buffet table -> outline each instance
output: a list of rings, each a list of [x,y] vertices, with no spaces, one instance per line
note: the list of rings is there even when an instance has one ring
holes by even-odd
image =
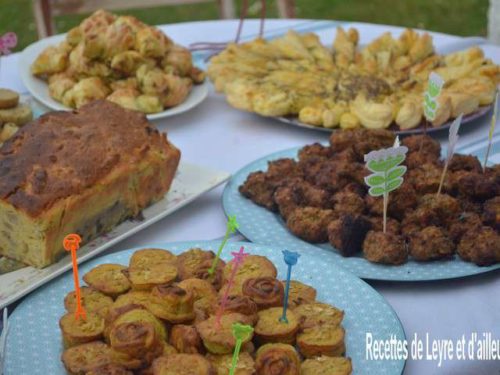
[[[212,87],[209,96],[199,107],[185,114],[159,121],[157,124],[182,151],[182,158],[187,161],[233,172],[256,159],[275,151],[319,141],[328,141],[328,134],[311,130],[290,127],[272,120],[241,112],[229,106],[221,95],[216,94]],[[455,280],[420,283],[368,282],[383,295],[394,308],[401,320],[408,340],[412,340],[415,334],[424,341],[429,334],[429,340],[442,339],[455,340],[465,335],[466,339],[475,331],[480,337],[483,332],[490,332],[493,338],[500,338],[500,297],[500,272],[493,272],[485,275]],[[222,188],[218,188],[178,212],[108,250],[113,251],[168,241],[219,239],[225,232],[226,219],[221,204]],[[210,21],[178,24],[161,27],[171,38],[184,45],[200,41],[217,42],[231,40],[236,33],[237,21]],[[407,362],[405,374],[468,374],[483,375],[500,374],[500,361],[445,361],[438,368],[438,360],[427,360],[424,353],[424,360]],[[337,22],[298,20],[267,20],[266,25],[266,37],[280,36],[290,28],[303,32],[314,31],[320,35],[324,43],[331,43]],[[461,129],[458,151],[472,153],[485,149],[490,117],[489,115]],[[18,53],[1,59],[0,86],[26,93],[17,71]],[[360,43],[364,44],[386,31],[390,31],[397,35],[403,28],[357,23],[342,23],[343,27],[355,26],[360,32]],[[461,38],[433,32],[434,42],[438,50],[444,51],[465,41]],[[245,22],[242,40],[249,40],[257,35],[260,22],[254,20]],[[481,46],[487,56],[500,63],[500,47],[486,44]],[[490,160],[500,163],[500,151],[494,148]],[[445,144],[448,132],[438,133],[439,140]],[[201,64],[206,56],[200,55],[196,57]],[[500,136],[500,127],[496,128],[495,139]]]

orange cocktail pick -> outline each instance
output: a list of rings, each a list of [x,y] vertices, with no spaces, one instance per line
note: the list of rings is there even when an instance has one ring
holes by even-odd
[[[76,252],[79,248],[81,237],[77,234],[73,233],[68,235],[64,238],[63,244],[65,251],[71,251],[75,289],[76,301],[76,306],[75,315],[76,319],[82,318],[86,320],[86,313],[81,303],[81,297],[79,281],[78,266],[77,261]]]

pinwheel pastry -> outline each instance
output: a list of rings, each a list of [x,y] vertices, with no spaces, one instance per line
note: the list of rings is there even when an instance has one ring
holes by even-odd
[[[311,33],[299,34],[290,30],[285,36],[270,40],[257,39],[250,42],[230,45],[221,53],[212,59],[207,72],[216,89],[225,94],[228,102],[234,107],[266,116],[294,116],[304,123],[320,127],[348,129],[363,127],[370,129],[388,128],[406,130],[420,126],[423,122],[423,94],[427,88],[428,75],[433,71],[439,74],[445,81],[436,116],[430,125],[437,127],[462,113],[467,114],[475,112],[478,108],[492,103],[496,86],[500,80],[500,68],[477,47],[447,55],[438,55],[434,50],[431,35],[407,29],[396,39],[389,33],[385,33],[361,49],[358,44],[359,37],[356,29],[345,30],[339,27],[332,48],[321,44],[317,35]]]
[[[330,305],[316,301],[316,289],[298,281],[291,280],[286,320],[282,319],[284,299],[284,283],[277,279],[277,270],[273,263],[264,256],[247,255],[233,275],[234,261],[219,266],[221,281],[226,287],[234,275],[239,287],[233,291],[223,287],[219,292],[206,277],[209,268],[204,265],[214,259],[213,253],[202,249],[191,249],[177,256],[164,249],[142,249],[135,252],[126,266],[115,264],[100,264],[87,273],[84,280],[94,285],[81,287],[83,307],[87,318],[76,318],[75,292],[68,293],[63,301],[67,311],[59,320],[64,348],[62,360],[68,374],[77,375],[184,375],[229,375],[236,346],[235,323],[253,327],[238,327],[245,330],[234,375],[302,374],[301,362],[310,358],[304,369],[330,369],[341,374],[350,374],[350,360],[326,361],[334,357],[345,358],[345,332],[342,326],[343,312]],[[134,288],[131,269],[141,269],[145,275],[159,271],[158,264],[175,270],[176,278],[163,284],[158,284],[148,277],[144,285],[151,283],[155,286]],[[307,364],[322,355],[322,361]],[[200,275],[200,267],[206,270]],[[130,283],[124,284],[122,277]]]
[[[444,166],[439,142],[426,135],[415,135],[404,138],[401,143],[408,148],[405,162],[407,169],[402,185],[391,193],[387,209],[387,231],[383,233],[383,198],[370,196],[364,178],[370,173],[365,167],[364,156],[371,151],[392,147],[395,139],[393,132],[385,129],[360,129],[332,133],[328,145],[314,144],[306,146],[299,150],[297,159],[286,158],[270,161],[266,171],[256,171],[249,174],[246,180],[239,188],[239,192],[254,203],[280,215],[289,231],[296,236],[311,243],[328,243],[344,257],[361,256],[372,262],[390,265],[402,265],[410,259],[421,262],[451,259],[457,255],[465,261],[485,266],[500,262],[499,208],[500,204],[500,168],[496,165],[484,168],[476,156],[455,154],[450,159],[441,194],[437,195]]]
[[[204,73],[193,65],[191,53],[185,48],[175,44],[172,40],[155,27],[149,26],[130,16],[118,16],[99,9],[67,34],[66,40],[58,45],[48,47],[36,58],[31,67],[32,74],[46,81],[51,97],[69,107],[77,108],[96,99],[106,99],[120,105],[125,108],[147,113],[155,113],[180,104],[187,98],[194,84],[201,84],[204,80]]]

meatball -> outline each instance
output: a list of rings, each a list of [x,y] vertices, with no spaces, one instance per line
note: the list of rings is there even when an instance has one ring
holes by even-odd
[[[320,187],[333,193],[341,190],[351,183],[352,179],[351,175],[355,170],[356,166],[355,166],[350,163],[329,161],[329,162],[323,164],[318,172],[315,176],[314,180],[314,184]]]
[[[254,172],[249,175],[244,183],[239,187],[239,191],[242,195],[251,200],[255,203],[268,209],[274,211],[276,210],[276,205],[273,199],[274,188],[267,178],[265,172],[257,171],[259,172]]]
[[[422,154],[431,156],[435,159],[439,159],[441,152],[441,148],[440,143],[428,135],[413,135],[408,137],[403,138],[402,143],[404,146],[408,147],[410,153],[417,152]]]
[[[410,169],[414,169],[419,167],[425,164],[429,164],[434,165],[441,167],[442,162],[436,156],[432,154],[428,154],[421,152],[416,151],[414,152],[409,152],[406,157],[405,164]]]
[[[500,196],[491,199],[485,202],[483,206],[483,219],[484,223],[492,227],[498,231],[500,231]]]
[[[335,161],[348,162],[364,162],[363,158],[359,158],[352,148],[348,148],[340,152],[333,153],[332,157],[330,159]]]
[[[360,215],[354,215],[346,214],[348,215],[343,215],[338,219],[331,222],[328,226],[328,237],[330,244],[340,252],[340,254],[346,257],[352,256],[361,251],[363,242],[367,233],[370,229],[371,225],[369,221],[364,217]]]
[[[419,168],[411,169],[407,172],[407,181],[411,183],[419,194],[436,193],[438,190],[441,178],[442,168],[434,164],[422,164]],[[443,185],[443,192],[449,192],[451,189],[451,182],[450,173],[448,173],[445,178]]]
[[[452,173],[452,178],[454,191],[465,197],[478,200],[485,200],[490,199],[496,196],[500,193],[500,182],[498,182],[491,176],[485,174],[472,171],[467,171],[462,170]]]
[[[387,233],[372,230],[368,232],[363,243],[363,252],[366,259],[372,262],[393,265],[399,265],[405,263],[408,258],[408,254],[406,246],[402,236],[387,232]]]
[[[266,177],[270,182],[275,184],[286,178],[300,176],[300,170],[296,161],[292,159],[288,158],[280,159],[268,162],[268,169],[266,173]]]
[[[417,206],[418,198],[416,191],[410,183],[406,182],[399,188],[391,193],[390,192],[387,209],[390,216],[398,220],[402,220],[406,213]],[[382,197],[373,197],[369,195],[365,195],[365,202],[370,212],[377,216],[383,216],[383,201]]]
[[[482,168],[481,164],[476,156],[455,154],[452,157],[450,162],[448,166],[448,170],[454,172],[461,170],[471,171],[478,172],[482,173]]]
[[[361,185],[355,182],[352,182],[348,184],[341,190],[344,192],[351,192],[356,194],[363,198],[366,195],[367,191],[366,185]]]
[[[287,226],[292,233],[308,242],[317,243],[327,242],[328,238],[327,228],[328,224],[336,218],[336,216],[333,210],[316,208],[314,207],[299,207],[289,214],[287,221]]]
[[[302,206],[323,207],[327,205],[328,197],[328,193],[324,190],[317,188],[311,184],[303,180],[297,179],[293,179],[283,183],[283,185],[277,188],[273,196],[274,200],[278,207],[280,214],[286,219],[295,208]]]
[[[342,191],[337,193],[332,196],[332,206],[335,212],[340,215],[343,214],[363,214],[365,210],[365,203],[363,199],[357,194],[353,192],[346,191]]]
[[[461,212],[461,207],[459,201],[450,195],[444,194],[436,195],[438,194],[427,194],[420,198],[418,208],[420,208],[433,211],[440,220],[442,226],[456,219]]]
[[[356,153],[359,160],[361,160],[365,154],[371,151],[392,146],[394,142],[394,134],[390,131],[383,129],[370,130],[361,128],[349,131],[335,132],[330,136],[330,144],[332,149],[337,153],[349,148],[353,148]]]
[[[320,143],[313,143],[315,144],[305,146],[299,150],[298,155],[299,160],[303,160],[312,157],[318,157],[328,159],[333,155],[333,151],[330,147],[321,145]]]
[[[445,233],[441,228],[434,226],[428,226],[421,231],[413,232],[409,237],[409,254],[418,261],[427,261],[448,258],[454,254],[455,246],[453,242]]]
[[[396,235],[400,234],[400,222],[392,218],[388,217],[386,223],[386,230],[387,232],[392,233]],[[381,216],[373,216],[369,218],[369,220],[371,224],[372,230],[377,231],[383,231],[383,217]]]
[[[298,161],[298,165],[300,172],[304,177],[305,180],[312,183],[315,183],[318,174],[330,161],[322,157],[316,156],[312,156]]]
[[[457,251],[460,257],[465,261],[472,262],[480,266],[488,266],[500,262],[500,237],[494,229],[490,227],[483,226],[477,230],[471,230],[466,232],[463,236],[458,246]]]
[[[465,233],[470,230],[478,230],[483,225],[480,217],[477,213],[469,212],[461,213],[458,218],[450,223],[448,227],[448,233],[450,237],[454,242],[458,244]]]
[[[418,207],[417,209],[408,213],[403,219],[401,223],[401,233],[405,236],[410,236],[413,232],[418,231],[428,226],[442,226],[442,221],[438,214],[434,210],[423,207]]]

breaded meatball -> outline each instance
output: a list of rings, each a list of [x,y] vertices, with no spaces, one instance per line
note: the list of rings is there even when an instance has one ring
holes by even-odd
[[[405,263],[408,258],[408,252],[402,236],[387,232],[388,233],[370,230],[366,236],[362,246],[364,255],[366,259],[372,262],[391,265],[399,265]]]
[[[318,157],[328,159],[333,155],[333,150],[328,146],[324,146],[318,142],[313,144],[305,146],[299,150],[298,155],[299,160],[303,160],[312,157]]]
[[[270,182],[275,184],[286,178],[294,177],[301,175],[300,170],[295,160],[288,158],[280,159],[268,162],[268,169],[266,173],[266,177]]]
[[[429,226],[420,231],[413,232],[409,237],[409,253],[416,261],[427,261],[448,258],[454,254],[455,246],[453,242],[440,227],[433,226]]]
[[[249,175],[244,183],[239,187],[239,191],[242,195],[251,200],[255,203],[268,209],[272,211],[276,211],[276,205],[273,199],[274,188],[268,181],[264,172],[259,171],[257,172],[253,172]]]
[[[296,208],[301,206],[324,207],[327,205],[329,194],[324,190],[316,187],[306,181],[297,179],[293,179],[283,183],[283,185],[277,188],[273,196],[274,200],[278,207],[280,214],[286,219],[291,212]]]
[[[414,169],[419,167],[425,164],[429,164],[438,166],[438,167],[442,168],[442,163],[439,158],[432,154],[428,154],[421,152],[416,151],[414,152],[409,152],[406,157],[404,164],[410,169]]]
[[[408,211],[413,209],[417,206],[418,198],[416,191],[410,183],[404,182],[402,186],[390,194],[387,208],[389,216],[401,221]],[[369,195],[365,195],[365,202],[370,213],[377,216],[383,216],[383,201],[382,197],[373,197]]]
[[[436,216],[440,219],[441,225],[445,225],[449,222],[454,220],[458,217],[461,212],[461,207],[459,201],[455,198],[447,194],[427,194],[420,198],[418,204],[418,208],[427,209],[435,212]]]
[[[350,192],[354,193],[358,195],[362,198],[366,195],[367,191],[366,185],[361,185],[357,183],[353,182],[348,184],[341,190],[344,192]]]
[[[500,232],[500,196],[491,199],[485,202],[483,206],[483,221],[486,225],[490,226]]]
[[[465,212],[460,214],[456,220],[450,222],[448,228],[448,233],[450,237],[454,242],[458,244],[465,233],[470,230],[474,231],[478,229],[483,226],[480,216],[476,213],[472,212]]]
[[[423,207],[418,207],[416,210],[408,212],[406,216],[402,220],[400,229],[402,234],[407,237],[411,235],[413,232],[418,231],[428,226],[440,226],[443,224],[441,219],[435,210]]]
[[[352,148],[348,148],[340,152],[335,152],[330,158],[330,160],[345,162],[364,162],[363,158],[359,158]]]
[[[328,238],[327,228],[328,224],[336,218],[336,216],[333,210],[316,208],[314,207],[298,207],[288,217],[287,222],[287,226],[292,233],[308,242],[317,243],[322,243],[327,242]]]
[[[409,153],[418,152],[423,154],[432,156],[436,159],[440,158],[441,152],[441,147],[439,141],[435,140],[429,135],[422,134],[420,135],[414,135],[403,138],[401,144],[409,148]]]
[[[448,166],[448,170],[454,172],[461,170],[472,171],[478,172],[482,173],[482,167],[477,157],[472,155],[468,155],[454,154],[452,157],[450,162]]]
[[[360,215],[353,215],[347,214],[341,216],[338,220],[331,221],[327,228],[328,232],[328,238],[331,245],[338,250],[341,254],[346,257],[352,256],[361,251],[363,242],[367,233],[371,227],[371,223],[364,217]]]
[[[329,161],[328,163],[324,163],[319,170],[315,176],[314,184],[320,187],[333,193],[341,190],[347,186],[353,180],[351,175],[355,170],[356,167],[350,163]]]
[[[333,209],[336,213],[340,215],[345,214],[352,214],[354,215],[359,214],[363,214],[365,210],[365,203],[363,199],[357,194],[353,192],[345,191],[340,191],[332,196],[331,200]]]
[[[437,193],[439,186],[442,172],[442,168],[434,164],[427,163],[420,166],[414,169],[410,169],[407,173],[406,180],[413,185],[415,189],[418,194]],[[451,179],[450,177],[451,173],[447,173],[445,180],[443,184],[442,192],[449,192],[451,189]]]
[[[485,174],[472,171],[467,171],[461,170],[451,174],[452,178],[454,191],[463,196],[478,200],[488,200],[500,194],[500,183],[490,176]]]
[[[386,231],[393,234],[398,235],[400,234],[400,222],[395,219],[388,217],[386,223]],[[372,230],[377,231],[383,231],[383,217],[381,216],[370,216],[369,220],[371,224]]]
[[[317,175],[323,167],[331,162],[329,160],[322,157],[316,156],[312,156],[298,161],[298,165],[300,172],[304,177],[305,180],[312,183],[315,183]]]
[[[488,266],[500,262],[500,237],[496,231],[490,227],[484,226],[476,230],[471,230],[466,232],[463,236],[457,248],[457,252],[464,261],[472,262],[480,266]]]
[[[392,146],[394,142],[394,134],[390,131],[383,129],[370,130],[362,128],[353,130],[337,132],[332,133],[330,140],[331,148],[337,153],[349,148],[353,148],[358,157],[361,156],[360,161],[365,154],[371,151]]]

